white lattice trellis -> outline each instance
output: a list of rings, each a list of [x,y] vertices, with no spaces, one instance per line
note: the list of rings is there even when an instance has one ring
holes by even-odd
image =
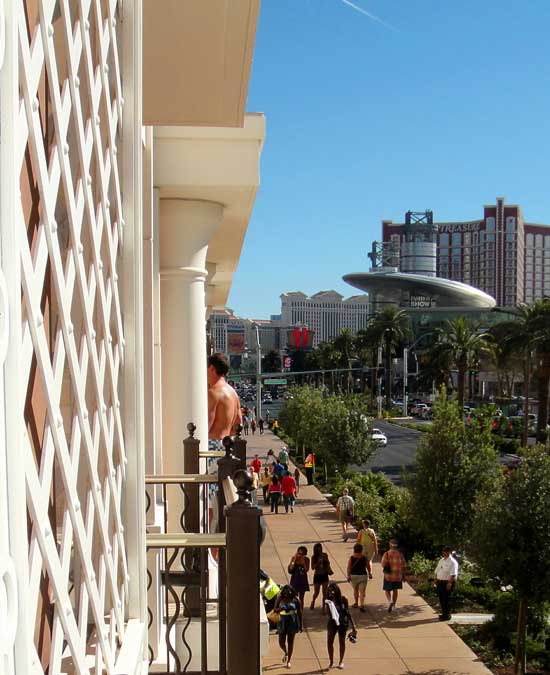
[[[121,131],[123,102],[117,41],[119,0],[38,0],[38,14],[34,23],[24,0],[17,0],[20,101],[16,167],[30,166],[37,190],[37,222],[30,228],[22,198],[19,218],[23,313],[23,379],[41,390],[44,418],[40,447],[28,432],[24,458],[29,519],[29,595],[32,603],[31,616],[45,615],[50,623],[49,644],[36,641],[36,661],[49,666],[49,672],[113,672],[125,629],[124,611],[128,577],[121,507],[126,461],[119,400],[120,374],[125,353],[117,267],[124,229],[117,151]]]

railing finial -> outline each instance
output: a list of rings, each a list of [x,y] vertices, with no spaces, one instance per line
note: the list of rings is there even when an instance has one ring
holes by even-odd
[[[235,435],[237,439],[239,439],[241,438],[241,434],[243,430],[243,426],[241,424],[237,424],[235,430],[236,431]]]
[[[251,492],[253,485],[253,480],[251,475],[244,469],[238,469],[233,476],[233,481],[237,490],[238,498],[236,504],[245,505],[251,505]]]
[[[189,431],[189,436],[192,438],[194,438],[194,433],[196,429],[196,425],[194,423],[190,422],[187,425],[188,433]]]

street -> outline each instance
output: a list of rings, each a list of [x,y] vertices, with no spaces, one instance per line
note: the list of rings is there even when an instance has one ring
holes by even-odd
[[[374,457],[365,464],[357,468],[361,471],[366,471],[370,469],[376,472],[382,471],[395,483],[401,483],[401,474],[403,467],[411,470],[417,446],[423,433],[381,420],[374,420],[374,426],[382,431],[388,438],[387,446],[379,449]]]

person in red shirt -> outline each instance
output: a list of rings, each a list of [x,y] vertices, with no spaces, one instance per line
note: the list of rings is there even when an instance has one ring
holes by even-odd
[[[296,490],[296,482],[293,475],[288,471],[286,471],[281,483],[283,497],[285,509],[285,513],[288,513],[289,509],[293,512],[293,507],[295,502]]]
[[[258,454],[255,454],[253,461],[252,460],[251,465],[254,469],[257,474],[260,475],[261,473],[262,462],[259,458]]]

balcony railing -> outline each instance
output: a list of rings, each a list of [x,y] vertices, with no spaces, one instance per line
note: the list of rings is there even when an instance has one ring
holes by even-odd
[[[210,675],[226,675],[226,605],[225,586],[226,534],[148,534],[147,539],[147,551],[159,565],[161,585],[164,592],[162,625],[164,630],[166,670],[154,668],[155,646],[149,643],[150,672],[167,674]],[[217,584],[211,584],[209,562],[213,557],[214,552],[217,558]],[[148,566],[148,592],[153,584],[153,574]],[[154,621],[154,611],[148,606],[150,630]]]
[[[194,427],[189,425],[191,436],[184,441],[185,466],[198,470],[200,458],[217,458],[217,474],[150,475],[146,477],[147,513],[150,517],[153,504],[161,507],[149,521],[146,541],[148,569],[149,672],[169,675],[258,675],[260,662],[259,576],[260,510],[250,504],[251,477],[242,469],[243,462],[231,454],[235,443],[229,438],[224,440],[225,452],[207,453],[199,452],[199,442],[193,437]],[[209,506],[217,509],[219,533],[209,533],[212,511]],[[246,456],[246,442],[237,439],[242,445],[239,452]],[[179,528],[181,532],[170,532],[170,524]]]

